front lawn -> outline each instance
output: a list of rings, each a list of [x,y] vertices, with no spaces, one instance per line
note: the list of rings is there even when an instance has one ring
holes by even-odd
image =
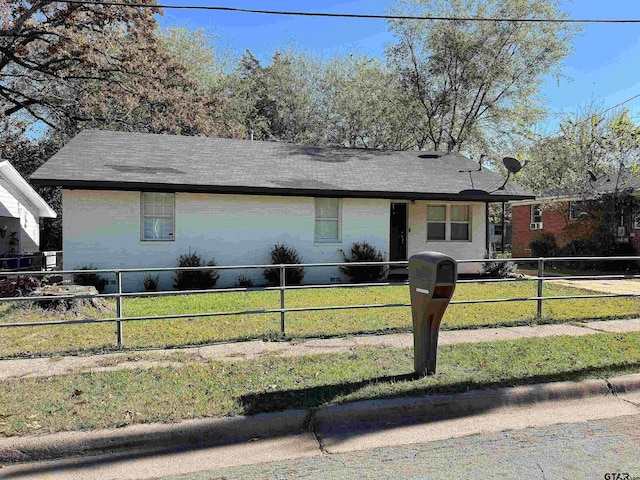
[[[332,403],[403,396],[417,396],[554,381],[604,377],[640,371],[640,332],[625,334],[597,334],[584,337],[557,337],[446,346],[439,347],[438,375],[416,379],[412,377],[414,352],[410,349],[362,347],[345,354],[327,354],[288,358],[275,356],[264,359],[226,362],[185,359],[182,366],[89,373],[78,373],[46,378],[13,379],[0,382],[0,435],[7,436],[114,427],[137,423],[172,422],[190,418],[247,414],[296,408],[312,408]]]
[[[132,348],[160,347],[197,344],[273,336],[281,327],[278,313],[130,322],[123,324],[125,346]],[[0,329],[0,356],[5,357],[103,350],[115,348],[115,323]],[[308,312],[293,312],[286,315],[287,335],[302,337],[341,335],[367,332],[408,331],[411,326],[411,313],[408,307]],[[123,299],[123,314],[131,317],[148,315],[191,314],[218,311],[235,311],[279,308],[279,291],[243,292]],[[531,323],[535,321],[536,301],[450,306],[443,321],[442,329],[476,328]],[[401,303],[409,303],[408,286],[392,287],[345,288],[287,291],[286,306],[291,308],[313,306]],[[633,297],[545,301],[543,309],[544,318],[540,322],[565,322],[574,320],[638,316],[640,312],[640,300]],[[73,313],[45,312],[36,307],[21,308],[16,304],[0,304],[0,322],[52,321],[67,318],[102,318],[115,316],[114,301],[108,301],[105,311],[84,307]],[[536,296],[536,282],[459,284],[453,300],[512,298]],[[590,292],[561,285],[547,284],[544,291],[545,296],[582,295]]]

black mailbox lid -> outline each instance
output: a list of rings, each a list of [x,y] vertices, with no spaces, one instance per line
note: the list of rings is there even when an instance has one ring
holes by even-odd
[[[417,253],[411,256],[408,263],[409,274],[409,278],[411,278],[440,283],[454,283],[456,278],[457,270],[456,262],[451,257],[439,252],[427,251]],[[445,266],[440,268],[441,264]]]
[[[453,284],[456,279],[456,266],[454,262],[445,260],[439,263],[437,267],[436,282],[438,284]]]

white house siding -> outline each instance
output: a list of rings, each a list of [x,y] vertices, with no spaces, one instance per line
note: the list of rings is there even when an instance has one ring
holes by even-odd
[[[19,193],[0,176],[0,232],[0,254],[4,255],[9,252],[9,247],[8,243],[10,231],[16,231],[20,242],[19,247],[19,251],[14,253],[29,253],[39,251],[39,217],[36,209]],[[6,225],[6,231],[2,231]]]
[[[428,250],[442,252],[458,260],[484,258],[486,251],[485,203],[420,201],[414,203],[409,204],[408,211],[408,251],[409,256],[418,252]],[[455,204],[469,204],[471,208],[471,241],[427,241],[426,223],[427,209],[428,204],[450,205]],[[459,273],[475,273],[481,270],[481,264],[460,264],[458,268]]]
[[[63,190],[63,219],[64,267],[70,269],[91,264],[96,268],[134,268],[176,266],[178,256],[191,250],[199,252],[205,261],[214,257],[218,265],[245,265],[269,263],[269,251],[277,242],[296,248],[305,263],[342,262],[341,249],[348,251],[354,242],[366,240],[386,254],[388,247],[390,201],[377,199],[342,199],[342,242],[338,244],[314,244],[314,199],[310,197],[290,197],[177,193],[175,197],[175,241],[140,241],[140,192],[73,190]],[[264,282],[261,271],[221,271],[217,286],[232,286],[242,272],[251,276],[257,285]],[[304,283],[326,282],[340,275],[336,268],[308,268]],[[124,274],[123,285],[125,291],[140,290],[143,275]],[[171,289],[172,274],[161,275],[160,289]]]

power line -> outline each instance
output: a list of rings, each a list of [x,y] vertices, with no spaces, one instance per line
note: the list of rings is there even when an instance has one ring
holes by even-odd
[[[574,125],[579,125],[586,122],[590,121],[595,117],[599,115],[603,115],[635,99],[640,97],[640,92],[602,111],[594,113],[583,119],[575,122]],[[551,138],[558,134],[561,130],[556,130],[556,131],[548,135],[542,137],[536,140],[529,140],[532,146],[540,142]]]
[[[216,11],[273,15],[319,17],[342,18],[373,19],[396,20],[461,21],[496,22],[531,23],[589,23],[612,24],[640,24],[640,19],[564,19],[542,18],[499,18],[477,17],[431,16],[426,16],[367,14],[337,13],[269,10],[240,8],[234,7],[161,4],[141,3],[122,3],[106,1],[74,0],[56,0],[60,3],[87,5],[116,6],[122,6],[136,8],[151,8]]]

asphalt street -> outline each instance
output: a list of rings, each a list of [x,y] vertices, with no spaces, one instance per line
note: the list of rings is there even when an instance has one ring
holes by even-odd
[[[541,479],[594,480],[633,479],[640,480],[640,414],[610,419],[484,434],[446,440],[336,454],[325,454],[319,457],[259,464],[179,476],[164,477],[164,480],[189,480],[328,479]]]

